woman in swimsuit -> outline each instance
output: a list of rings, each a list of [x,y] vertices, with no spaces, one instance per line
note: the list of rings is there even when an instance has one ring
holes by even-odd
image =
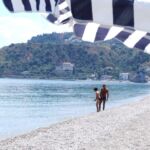
[[[98,89],[99,88],[94,88],[94,89],[96,96],[96,100],[95,98],[97,111],[98,113],[101,109],[101,104],[100,93]]]

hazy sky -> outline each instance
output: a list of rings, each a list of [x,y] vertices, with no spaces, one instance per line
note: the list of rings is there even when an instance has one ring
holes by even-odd
[[[68,26],[57,26],[50,23],[41,15],[37,13],[16,13],[16,14],[8,12],[6,8],[4,6],[2,2],[2,0],[0,0],[0,47],[2,47],[8,45],[12,43],[16,43],[25,42],[31,38],[31,37],[39,34],[55,32],[62,32],[71,31]]]

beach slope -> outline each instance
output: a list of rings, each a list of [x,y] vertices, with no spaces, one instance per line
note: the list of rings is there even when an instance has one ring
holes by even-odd
[[[103,112],[90,114],[90,115],[78,118],[73,119],[60,123],[52,125],[49,127],[36,130],[30,133],[15,137],[15,138],[0,141],[0,150],[136,150],[150,150],[150,97],[146,97],[140,101],[131,103],[130,104],[107,110]]]

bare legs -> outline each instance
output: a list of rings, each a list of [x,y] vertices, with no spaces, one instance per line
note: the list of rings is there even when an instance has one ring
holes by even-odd
[[[96,104],[97,112],[101,111],[101,101],[98,101],[97,99]]]
[[[97,100],[96,103],[97,112],[99,112],[99,102]]]
[[[106,100],[101,101],[103,102],[103,110],[105,110],[105,104]]]
[[[106,103],[106,100],[98,101],[98,100],[96,101],[96,109],[97,109],[97,112],[101,111],[101,103],[103,105],[103,110],[105,110],[105,103]],[[103,103],[103,104],[102,103]]]

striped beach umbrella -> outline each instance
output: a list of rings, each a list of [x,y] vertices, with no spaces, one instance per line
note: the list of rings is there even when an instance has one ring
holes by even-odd
[[[74,30],[75,35],[85,41],[91,42],[100,41],[105,41],[110,39],[115,38],[121,41],[125,45],[130,48],[137,48],[142,50],[145,52],[150,54],[150,12],[150,0],[3,0],[6,7],[12,12],[30,11],[33,12],[47,12],[50,14],[46,17],[49,21],[58,25],[63,24],[70,23]]]

